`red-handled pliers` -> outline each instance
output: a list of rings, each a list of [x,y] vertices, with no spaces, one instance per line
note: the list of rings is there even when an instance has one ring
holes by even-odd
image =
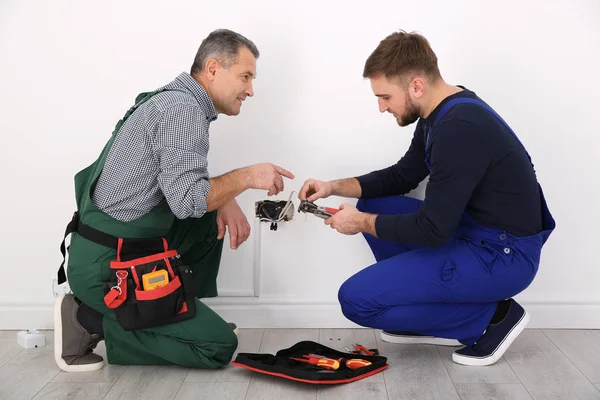
[[[338,209],[327,207],[318,206],[306,200],[302,200],[298,208],[298,212],[310,213],[320,218],[326,219],[332,216],[340,210]]]

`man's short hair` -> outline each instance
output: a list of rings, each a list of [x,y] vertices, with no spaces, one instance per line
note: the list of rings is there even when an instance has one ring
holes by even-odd
[[[255,58],[259,58],[259,50],[253,42],[242,35],[233,31],[226,29],[219,29],[210,33],[202,42],[198,50],[189,74],[194,75],[202,71],[205,61],[210,58],[216,58],[224,68],[228,68],[237,61],[239,54],[239,48],[246,47],[251,51]]]
[[[413,32],[409,33],[402,30],[391,34],[381,41],[377,47],[368,58],[365,64],[363,74],[363,78],[371,78],[376,76],[383,75],[388,79],[395,78],[399,78],[403,81],[412,75],[423,73],[433,82],[437,81],[441,76],[438,68],[437,57],[424,36]]]

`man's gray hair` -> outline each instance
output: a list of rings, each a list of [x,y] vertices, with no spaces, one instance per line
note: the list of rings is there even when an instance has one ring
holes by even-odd
[[[210,58],[214,58],[218,60],[224,68],[228,68],[237,61],[239,54],[239,48],[246,47],[251,51],[255,58],[259,58],[259,51],[253,42],[240,34],[227,29],[219,29],[210,33],[202,42],[195,57],[190,73],[193,75],[202,71],[205,61]]]

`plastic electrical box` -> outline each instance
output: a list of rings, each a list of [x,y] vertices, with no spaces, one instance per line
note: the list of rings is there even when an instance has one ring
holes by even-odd
[[[17,337],[17,341],[20,345],[26,349],[33,348],[41,347],[45,347],[46,343],[46,339],[44,334],[40,332],[36,329],[29,329],[18,332]]]

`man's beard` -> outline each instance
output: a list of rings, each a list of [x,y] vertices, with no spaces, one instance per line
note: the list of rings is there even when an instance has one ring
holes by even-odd
[[[401,127],[407,126],[415,122],[420,116],[420,111],[419,107],[412,103],[409,98],[407,93],[406,104],[406,109],[404,113],[400,117],[397,121],[398,125],[403,126]]]

